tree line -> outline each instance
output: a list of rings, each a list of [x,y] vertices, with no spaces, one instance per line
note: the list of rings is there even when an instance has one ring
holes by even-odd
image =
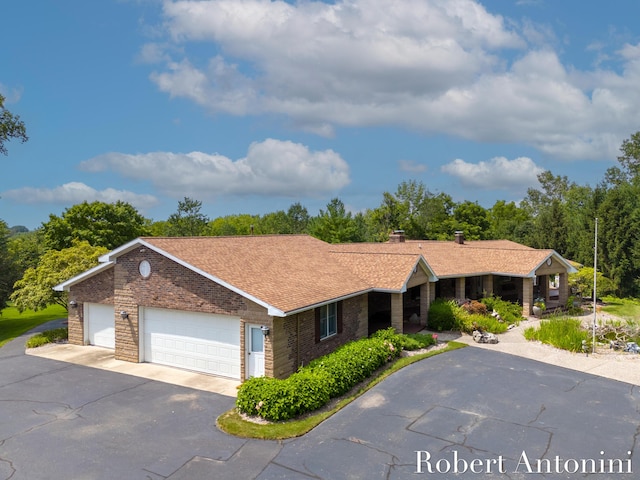
[[[538,175],[539,188],[529,188],[520,204],[498,200],[490,209],[470,201],[455,202],[447,193],[433,193],[420,181],[410,180],[400,183],[394,192],[383,192],[380,206],[363,212],[351,213],[339,198],[334,198],[313,217],[301,203],[294,203],[287,209],[261,215],[237,214],[210,219],[202,213],[202,202],[188,197],[178,202],[177,210],[165,220],[155,221],[145,218],[129,203],[82,202],[67,209],[60,215],[51,214],[41,227],[31,233],[20,227],[10,228],[0,219],[0,306],[10,298],[21,308],[39,308],[55,302],[64,304],[64,296],[41,286],[47,282],[52,286],[90,267],[101,254],[140,236],[212,236],[282,234],[308,234],[330,243],[369,242],[386,241],[393,230],[403,230],[408,239],[452,240],[455,231],[463,231],[467,240],[507,239],[536,248],[553,249],[566,258],[588,267],[593,267],[595,218],[599,218],[598,269],[610,282],[615,293],[622,297],[640,297],[640,131],[623,142],[618,159],[619,165],[609,168],[601,182],[594,186],[576,184],[564,176],[556,176],[549,170]]]

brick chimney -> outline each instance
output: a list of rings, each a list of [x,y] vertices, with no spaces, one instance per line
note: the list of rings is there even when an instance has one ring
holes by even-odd
[[[461,231],[456,231],[455,234],[455,243],[458,244],[463,245],[464,243],[464,233]]]
[[[395,230],[390,234],[389,239],[389,243],[404,243],[405,239],[404,230]]]

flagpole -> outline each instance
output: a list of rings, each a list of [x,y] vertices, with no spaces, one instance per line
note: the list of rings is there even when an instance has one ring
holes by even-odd
[[[594,248],[594,264],[593,299],[593,336],[592,340],[593,352],[595,355],[596,343],[595,339],[596,335],[596,329],[597,321],[596,306],[597,298],[596,294],[597,274],[597,249],[598,227],[598,219],[596,216],[595,221]]]

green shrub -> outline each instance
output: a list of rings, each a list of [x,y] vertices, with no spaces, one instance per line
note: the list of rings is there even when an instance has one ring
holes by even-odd
[[[295,413],[295,416],[318,409],[328,403],[331,397],[332,386],[334,379],[326,372],[319,370],[313,371],[309,369],[302,369],[286,379],[290,384],[292,406]]]
[[[27,340],[26,345],[27,348],[36,348],[49,343],[51,342],[45,337],[39,334],[34,336]]]
[[[508,325],[505,321],[501,322],[496,318],[490,315],[470,314],[463,311],[458,317],[458,321],[460,325],[460,330],[469,333],[473,332],[475,330],[480,329],[487,332],[496,333],[503,333],[508,329]]]
[[[34,348],[50,343],[56,343],[64,341],[68,339],[68,328],[58,328],[49,330],[36,334],[27,340],[26,345],[27,348]]]
[[[250,415],[256,415],[269,420],[275,421],[288,419],[294,417],[294,409],[290,400],[290,391],[289,384],[284,380],[267,377],[255,377],[249,379],[242,384],[238,392],[236,405],[241,412]]]
[[[401,349],[399,345],[394,345],[392,341],[381,338],[372,337],[372,338],[355,341],[344,345],[330,354],[312,361],[306,368],[313,370],[319,369],[328,372],[334,380],[331,394],[332,398],[341,395],[349,390],[355,385],[368,377],[381,366],[399,356]]]
[[[428,321],[429,328],[433,330],[440,331],[454,330],[457,326],[455,312],[459,308],[455,300],[434,299],[429,308]]]
[[[487,310],[491,312],[495,311],[499,314],[503,321],[509,325],[512,324],[517,324],[523,319],[522,314],[522,307],[517,303],[507,301],[503,300],[499,297],[493,296],[482,298],[481,302],[487,306]]]
[[[284,380],[265,377],[252,378],[243,383],[239,389],[236,404],[239,411],[249,415],[256,415],[271,421],[287,420],[321,407],[333,398],[345,393],[358,383],[371,376],[375,371],[386,363],[398,357],[401,351],[402,336],[388,329],[376,336],[348,343],[331,353],[315,360]]]
[[[540,322],[539,327],[529,327],[524,331],[524,335],[527,340],[536,340],[554,347],[570,351],[577,352],[582,350],[582,342],[583,340],[590,344],[590,337],[589,332],[581,328],[581,320],[556,316]]]

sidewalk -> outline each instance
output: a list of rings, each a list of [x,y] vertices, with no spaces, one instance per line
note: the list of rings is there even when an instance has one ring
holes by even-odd
[[[531,316],[519,325],[502,334],[498,334],[499,344],[480,344],[473,341],[471,335],[452,332],[438,332],[439,339],[446,341],[453,340],[464,343],[476,348],[482,348],[518,356],[542,362],[640,386],[640,355],[624,352],[598,353],[592,354],[574,353],[558,349],[542,343],[527,341],[524,337],[524,330],[530,327],[539,325],[540,320]]]

